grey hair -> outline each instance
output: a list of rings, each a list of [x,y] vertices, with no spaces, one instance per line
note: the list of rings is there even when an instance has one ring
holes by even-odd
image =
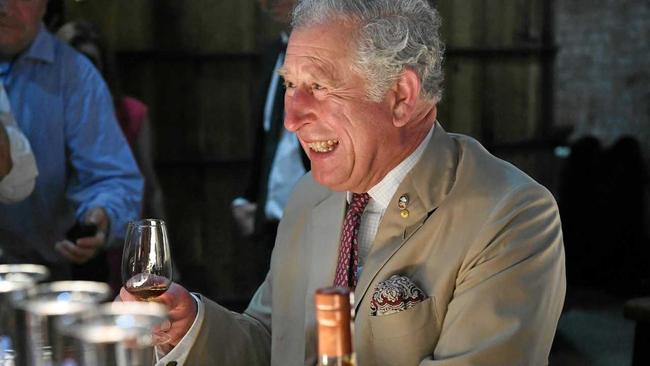
[[[367,77],[369,84],[367,92],[369,100],[380,101],[405,68],[409,68],[415,71],[420,78],[422,96],[438,103],[442,96],[442,85],[443,77],[442,66],[444,45],[439,35],[439,29],[441,22],[438,12],[429,5],[426,0],[300,0],[294,9],[292,15],[292,24],[294,28],[324,23],[335,20],[349,21],[356,25],[356,56],[355,69]]]

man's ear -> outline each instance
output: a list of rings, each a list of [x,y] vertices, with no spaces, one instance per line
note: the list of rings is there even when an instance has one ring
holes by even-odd
[[[410,121],[420,95],[420,90],[421,84],[418,76],[414,70],[406,68],[408,69],[403,70],[393,87],[394,98],[393,113],[393,125],[396,127],[402,127]]]

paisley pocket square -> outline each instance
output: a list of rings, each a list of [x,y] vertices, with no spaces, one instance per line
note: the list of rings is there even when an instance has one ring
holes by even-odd
[[[426,299],[424,292],[407,277],[403,276],[393,275],[388,279],[379,283],[375,289],[370,303],[371,315],[375,316],[379,316],[391,314],[406,310],[414,306],[418,303]]]

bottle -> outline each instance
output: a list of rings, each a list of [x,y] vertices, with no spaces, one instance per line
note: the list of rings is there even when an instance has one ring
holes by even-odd
[[[351,309],[350,292],[347,288],[337,287],[329,287],[316,290],[315,298],[318,346],[318,366],[356,366],[356,359],[352,344],[352,316]]]

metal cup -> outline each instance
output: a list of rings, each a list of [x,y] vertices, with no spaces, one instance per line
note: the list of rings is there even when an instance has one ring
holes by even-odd
[[[48,278],[49,272],[45,266],[30,264],[13,264],[11,265],[0,265],[0,366],[13,366],[15,362],[15,347],[19,332],[15,319],[11,304],[11,299],[15,296],[23,296],[28,289],[34,286],[38,282]]]
[[[94,307],[99,303],[107,300],[111,293],[110,287],[105,283],[85,281],[62,281],[43,284],[27,290],[22,296],[15,297],[12,302],[18,327],[22,331],[17,340],[17,366],[42,366],[63,365],[72,349],[71,340],[58,332],[54,324],[62,318],[71,317]]]
[[[60,331],[76,339],[76,350],[79,357],[74,360],[74,364],[88,366],[148,366],[154,364],[154,341],[152,333],[154,328],[161,325],[167,318],[167,311],[165,306],[157,303],[133,302],[118,302],[103,305],[97,310],[84,313],[70,321],[63,319],[58,322]]]

